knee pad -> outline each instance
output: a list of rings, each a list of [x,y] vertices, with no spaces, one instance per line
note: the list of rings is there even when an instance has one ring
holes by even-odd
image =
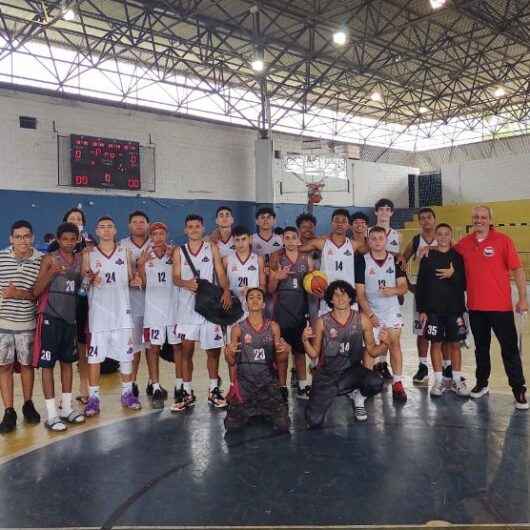
[[[122,362],[124,361],[120,362],[120,366],[119,370],[122,375],[131,375],[133,371],[133,365],[132,361]]]

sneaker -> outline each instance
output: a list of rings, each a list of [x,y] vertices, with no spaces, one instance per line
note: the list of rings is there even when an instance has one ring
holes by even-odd
[[[51,418],[47,420],[46,420],[44,424],[47,429],[54,432],[63,432],[67,430],[67,426],[66,425],[59,417],[54,417],[56,418]]]
[[[17,417],[16,411],[11,407],[6,409],[5,410],[4,415],[1,423],[0,424],[0,434],[6,434],[13,431],[16,427]]]
[[[291,371],[291,380],[290,378],[291,384],[291,388],[298,388],[298,378],[297,373],[295,368],[292,368]]]
[[[464,380],[463,378],[458,381],[453,381],[451,386],[451,390],[456,393],[457,396],[462,397],[469,397],[470,393],[470,391],[467,386],[465,379]]]
[[[367,421],[368,417],[367,411],[364,405],[362,406],[356,406],[353,402],[353,407],[354,417],[356,421],[362,422]]]
[[[123,407],[133,410],[141,410],[141,404],[137,396],[134,395],[132,391],[127,391],[121,395],[121,403]]]
[[[470,393],[471,398],[476,399],[480,398],[485,395],[489,393],[489,389],[487,385],[483,385],[478,383],[473,388]]]
[[[86,405],[85,404],[84,413],[85,417],[91,417],[97,415],[99,415],[100,411],[100,401],[98,397],[92,396],[87,399],[89,400],[88,401]]]
[[[374,366],[374,370],[382,376],[384,380],[390,380],[394,379],[388,367],[388,365],[386,361],[384,362],[378,363]]]
[[[398,382],[392,384],[392,393],[394,401],[404,403],[407,401],[407,395],[402,383],[402,382],[398,381]]]
[[[40,423],[41,418],[39,413],[36,410],[32,401],[28,399],[24,404],[22,408],[23,415],[25,419],[25,421],[31,424],[36,424]]]
[[[281,386],[280,388],[280,392],[284,402],[287,403],[288,401],[288,388],[285,386]]]
[[[132,393],[134,397],[138,398],[139,394],[139,390],[138,386],[136,382],[133,382],[132,385]]]
[[[227,405],[226,399],[225,399],[220,390],[219,387],[215,387],[211,392],[210,391],[208,397],[208,401],[213,407],[218,408],[225,408]]]
[[[297,387],[296,394],[296,398],[301,399],[308,400],[310,395],[311,387],[310,385],[306,385],[302,390],[300,387]]]
[[[431,397],[438,397],[442,396],[446,389],[446,387],[443,381],[444,380],[440,381],[435,381],[433,385],[431,386],[430,393]]]
[[[146,386],[146,395],[153,397],[154,393],[153,383],[149,382],[148,382]],[[160,386],[160,390],[162,394],[162,399],[165,400],[168,398],[168,394],[167,390]]]
[[[196,397],[193,390],[189,393],[185,390],[183,390],[185,406],[187,407],[191,407],[195,405],[196,401]]]
[[[519,410],[526,410],[530,407],[526,398],[526,389],[527,388],[523,387],[522,388],[517,390],[513,390],[514,395],[515,399],[515,408]]]
[[[172,413],[176,413],[184,411],[186,409],[186,405],[184,393],[182,387],[178,389],[175,386],[174,395],[174,403],[170,406],[170,410]]]
[[[429,377],[429,373],[428,366],[421,362],[420,362],[416,373],[413,377],[413,383],[416,384],[423,384],[428,383]]]
[[[164,398],[161,389],[157,389],[152,395],[152,408],[155,409],[163,409],[164,407]]]

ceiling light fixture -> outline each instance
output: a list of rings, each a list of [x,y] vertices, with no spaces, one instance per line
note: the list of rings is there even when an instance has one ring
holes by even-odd
[[[505,96],[506,96],[506,90],[502,87],[497,87],[494,92],[494,97],[497,98],[501,98]]]
[[[430,0],[430,2],[432,9],[439,9],[443,7],[444,7],[447,2],[447,0]]]
[[[251,65],[252,69],[256,72],[262,72],[264,69],[264,64],[263,60],[259,58],[255,58],[251,63]]]
[[[339,30],[333,33],[333,42],[338,46],[342,46],[346,44],[347,40],[347,33],[343,30]]]
[[[419,109],[419,113],[422,114],[428,113],[429,111],[429,109],[427,107],[423,106],[422,105]]]
[[[384,99],[380,91],[375,90],[371,93],[370,98],[371,100],[375,102],[380,102]]]

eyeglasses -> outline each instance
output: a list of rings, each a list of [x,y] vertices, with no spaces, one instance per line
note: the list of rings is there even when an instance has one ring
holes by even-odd
[[[13,235],[12,238],[13,240],[18,241],[30,241],[33,239],[33,235],[31,234],[26,234],[24,235]]]

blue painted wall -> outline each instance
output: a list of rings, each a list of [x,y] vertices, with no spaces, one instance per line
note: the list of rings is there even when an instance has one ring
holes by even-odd
[[[89,233],[93,233],[96,220],[103,215],[111,215],[117,223],[120,237],[127,234],[127,215],[136,209],[145,211],[152,221],[161,220],[168,225],[171,237],[175,242],[181,242],[183,235],[182,229],[185,217],[190,213],[197,213],[203,216],[208,232],[214,228],[215,210],[222,204],[232,207],[237,224],[243,224],[252,229],[254,225],[255,203],[239,201],[185,200],[103,195],[55,193],[26,191],[0,190],[0,222],[4,232],[0,239],[5,244],[8,240],[10,226],[15,220],[26,219],[32,223],[37,242],[41,242],[45,233],[54,231],[67,210],[80,204],[87,215]],[[297,216],[305,210],[305,204],[280,204],[275,206],[277,214],[277,225],[284,226],[294,223]],[[318,222],[318,232],[323,233],[328,230],[331,213],[336,208],[329,206],[317,206],[314,213]],[[393,224],[397,227],[403,226],[403,222],[412,218],[414,210],[401,209],[396,211]],[[364,210],[373,221],[372,208],[349,208],[350,211]]]

